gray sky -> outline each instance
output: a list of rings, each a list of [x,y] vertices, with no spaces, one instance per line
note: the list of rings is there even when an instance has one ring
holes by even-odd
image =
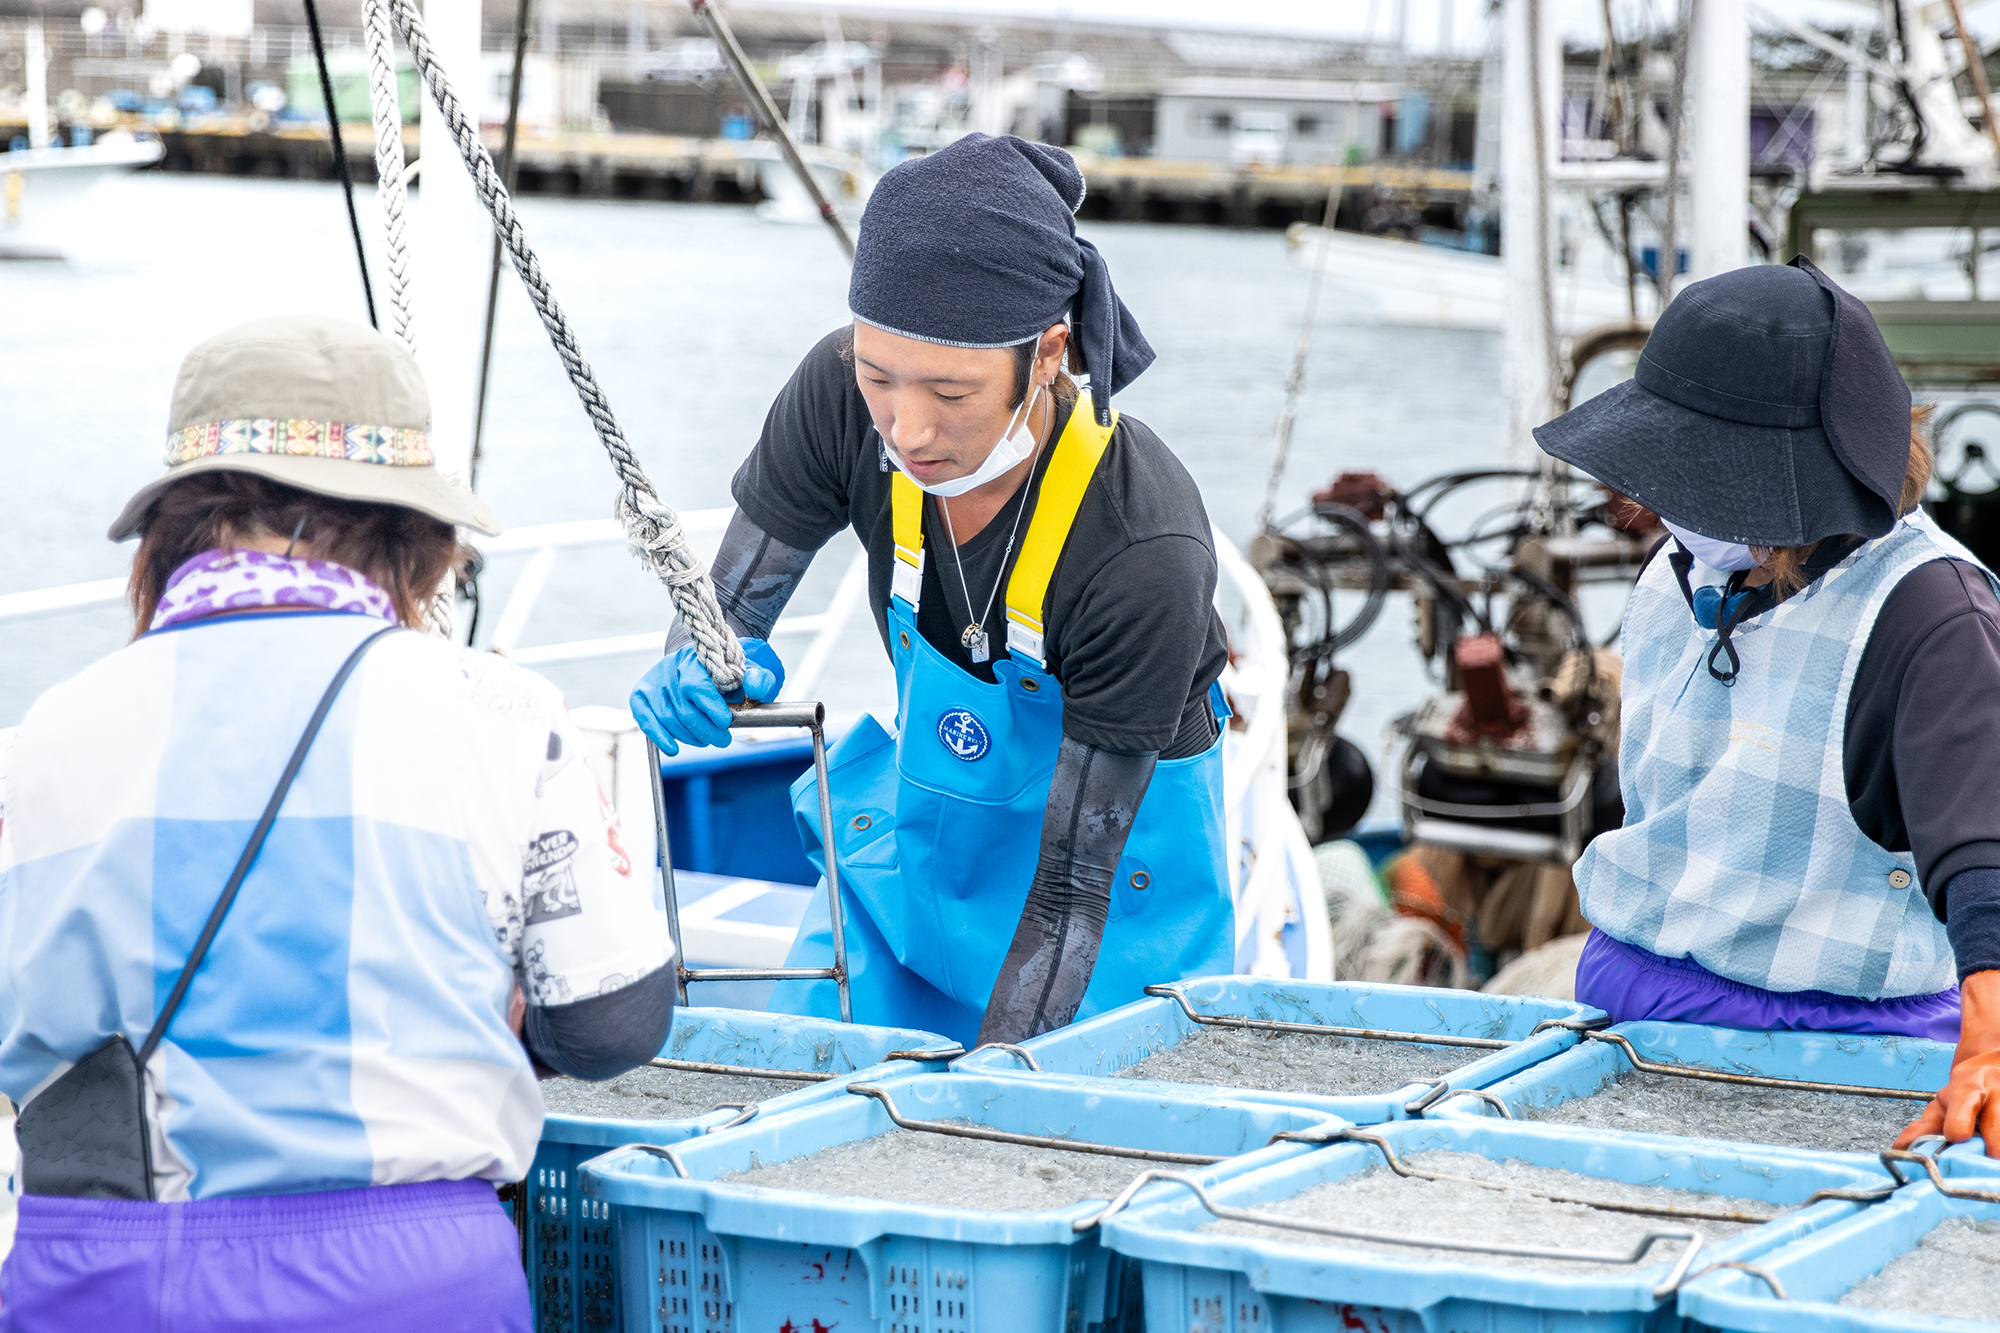
[[[1212,0],[862,0],[870,8],[982,13],[1056,18],[1066,11],[1078,20],[1160,23],[1236,31],[1258,30],[1348,38],[1360,37],[1373,20],[1374,37],[1386,41],[1393,37],[1399,3],[1407,5],[1412,47],[1435,50],[1441,28],[1449,27],[1455,49],[1468,52],[1484,48],[1486,0],[1254,0],[1222,8]],[[1879,11],[1874,4],[1835,0],[1763,0],[1773,9],[1795,19],[1841,26],[1872,25]],[[1565,35],[1595,43],[1601,30],[1601,0],[1556,0]],[[1648,13],[1655,27],[1663,27],[1674,0],[1610,0],[1620,31],[1630,33]],[[1987,41],[2000,34],[2000,4],[1992,0],[1967,0],[1967,22]],[[824,0],[824,8],[843,8],[839,0]]]

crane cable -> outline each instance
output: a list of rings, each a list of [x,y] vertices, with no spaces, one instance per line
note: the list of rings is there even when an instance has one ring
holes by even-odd
[[[402,37],[465,163],[475,191],[486,208],[620,481],[616,510],[632,554],[661,578],[692,636],[698,658],[718,688],[726,693],[740,687],[746,663],[742,647],[725,621],[705,564],[691,551],[678,515],[657,493],[625,437],[564,314],[552,293],[493,161],[438,62],[414,0],[364,0],[369,13],[384,8]],[[375,105],[378,148],[390,137],[379,98]],[[396,155],[400,160],[400,114],[396,116],[394,140]]]

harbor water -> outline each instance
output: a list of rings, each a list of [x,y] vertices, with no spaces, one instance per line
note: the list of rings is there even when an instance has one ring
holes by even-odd
[[[130,554],[102,534],[130,491],[157,472],[174,372],[196,341],[253,316],[307,309],[361,320],[365,313],[338,189],[330,184],[153,174],[107,185],[75,240],[74,261],[0,265],[0,594],[125,574]],[[520,206],[530,236],[624,427],[663,495],[679,508],[728,505],[730,478],[792,368],[818,337],[845,321],[846,266],[821,228],[768,223],[744,207],[528,198]],[[1276,232],[1106,222],[1088,226],[1160,358],[1118,401],[1167,440],[1201,485],[1212,519],[1239,542],[1253,533],[1308,280]],[[1331,285],[1322,303],[1279,513],[1294,509],[1341,468],[1372,468],[1404,487],[1442,470],[1503,461],[1499,339],[1493,335],[1363,324]],[[512,272],[503,281],[480,491],[511,526],[604,517],[611,511],[612,473]],[[618,548],[565,555],[522,642],[547,643],[664,629],[671,617],[665,593]],[[120,608],[0,624],[0,727],[15,724],[39,693],[123,642],[130,620]],[[1379,761],[1384,724],[1431,688],[1411,644],[1408,603],[1397,597],[1347,661],[1357,688],[1343,730]],[[877,639],[858,618],[824,680],[829,706],[889,709],[894,687]],[[644,654],[549,668],[574,703],[620,703],[647,661]],[[843,534],[819,563],[795,605],[809,611],[826,601],[855,544]],[[488,569],[484,635],[527,557],[501,556]],[[382,303],[380,233],[366,189],[359,195]],[[423,273],[417,272],[417,340],[425,339]],[[1498,495],[1467,498],[1464,522]]]

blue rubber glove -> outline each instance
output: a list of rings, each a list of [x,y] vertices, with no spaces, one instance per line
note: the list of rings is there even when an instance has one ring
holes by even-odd
[[[784,666],[775,651],[764,639],[741,639],[747,661],[742,688],[725,697],[701,663],[692,644],[686,644],[650,668],[629,697],[630,709],[643,732],[667,755],[677,754],[681,743],[697,746],[726,746],[729,742],[730,702],[767,702],[777,697],[784,681]]]

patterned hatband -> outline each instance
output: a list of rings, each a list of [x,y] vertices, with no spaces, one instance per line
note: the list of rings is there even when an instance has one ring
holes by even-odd
[[[418,429],[290,419],[240,419],[189,426],[169,434],[165,462],[170,467],[210,456],[240,454],[319,457],[397,466],[433,466],[427,432]]]

